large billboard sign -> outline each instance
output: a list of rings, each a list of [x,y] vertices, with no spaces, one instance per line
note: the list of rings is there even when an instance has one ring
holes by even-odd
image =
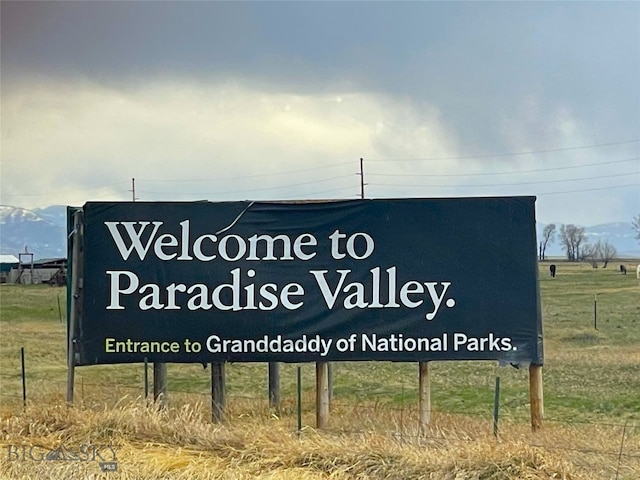
[[[327,202],[278,203],[260,202],[141,202],[87,203],[82,210],[81,265],[80,315],[74,331],[78,365],[150,361],[163,362],[281,361],[286,362],[371,360],[413,361],[490,359],[511,363],[542,363],[542,333],[537,274],[534,197],[503,197],[493,198],[360,200]]]

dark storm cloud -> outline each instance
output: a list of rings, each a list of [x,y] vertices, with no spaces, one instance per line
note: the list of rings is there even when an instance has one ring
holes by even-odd
[[[378,174],[435,173],[458,177],[446,195],[470,194],[468,174],[567,167],[567,184],[545,183],[537,191],[521,182],[551,180],[542,175],[521,180],[498,177],[474,194],[498,194],[583,192],[578,200],[556,202],[554,197],[542,197],[545,219],[569,218],[575,223],[577,211],[589,217],[626,219],[636,214],[640,205],[637,191],[639,143],[615,143],[640,138],[640,2],[62,2],[0,1],[3,194],[29,200],[16,186],[24,183],[24,165],[37,166],[40,192],[57,183],[59,165],[94,173],[96,185],[107,170],[113,175],[129,176],[132,165],[174,167],[176,158],[188,158],[195,170],[224,166],[223,159],[233,158],[236,165],[273,172],[323,164],[328,157],[343,163],[347,158],[374,157],[380,161]],[[378,194],[392,196],[441,194],[442,189],[407,190],[391,184]],[[436,163],[395,161],[404,157],[443,157],[455,160]],[[598,176],[612,173],[625,177],[619,190],[615,179],[600,181]],[[546,150],[557,152],[510,156],[499,153]],[[604,143],[614,146],[575,150],[571,147]],[[603,163],[588,173],[578,165]],[[508,192],[500,189],[500,183],[514,184]],[[588,186],[582,177],[594,178]],[[609,163],[631,158],[628,163]]]
[[[554,104],[568,108],[603,140],[634,138],[640,130],[640,6],[639,2],[565,3],[301,2],[2,2],[2,78],[9,88],[26,75],[81,76],[116,85],[161,77],[236,78],[268,89],[295,92],[341,90],[386,92],[411,98],[413,102],[434,105],[442,112],[443,120],[457,129],[466,144],[488,148],[500,143],[500,124],[519,116],[523,98],[528,97],[550,107],[540,112],[551,116]],[[540,134],[539,143],[558,140]]]

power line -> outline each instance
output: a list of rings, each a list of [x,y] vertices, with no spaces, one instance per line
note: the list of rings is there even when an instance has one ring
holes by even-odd
[[[618,185],[606,187],[597,187],[585,189],[571,190],[551,192],[539,193],[535,194],[538,196],[543,196],[563,194],[577,193],[581,193],[585,192],[605,190],[626,188],[635,187],[640,187],[640,184],[636,183],[637,184],[632,184]]]
[[[356,189],[353,187],[343,187],[339,188],[332,188],[328,190],[323,190],[312,192],[304,192],[305,199],[318,198],[318,195],[323,195],[329,193],[345,191],[350,191],[352,192]],[[286,195],[279,197],[279,200],[296,199],[300,199],[300,194],[296,194],[294,195]],[[341,198],[347,199],[354,198],[360,198],[360,194],[351,193],[353,194]]]
[[[247,192],[254,192],[263,191],[284,189],[325,182],[343,178],[351,177],[355,174],[346,174],[348,175],[343,175],[305,182],[276,186],[247,189],[219,192],[214,192],[217,194],[240,193]],[[167,194],[169,193],[173,195],[207,195],[213,192],[190,192],[186,193],[172,192],[167,192],[147,191],[145,190],[138,193],[153,194]]]
[[[80,187],[71,189],[59,190],[47,190],[43,192],[37,193],[10,193],[4,194],[1,196],[20,197],[26,197],[49,196],[59,194],[72,193],[76,193],[80,191],[87,192],[96,191],[108,188],[119,186],[123,187],[124,181],[116,183],[102,186],[94,187],[90,187],[84,188]],[[118,193],[131,190],[117,190]]]
[[[229,177],[201,178],[193,179],[195,178],[187,179],[157,179],[137,178],[140,180],[147,182],[169,182],[173,183],[180,182],[201,182],[224,181],[242,179],[264,177],[271,177],[296,173],[310,172],[312,171],[350,165],[351,167],[354,162],[341,162],[343,163],[338,163],[303,169],[289,170],[282,172],[264,173],[258,174],[244,175]]]
[[[586,145],[579,146],[550,149],[533,150],[520,152],[512,152],[491,154],[475,155],[461,156],[439,157],[400,158],[388,157],[390,158],[364,158],[369,162],[400,161],[405,161],[409,162],[418,161],[432,161],[457,160],[478,159],[504,157],[528,155],[561,152],[603,147],[629,144],[640,142],[640,139],[634,139],[625,141]]]
[[[628,159],[584,164],[569,166],[538,169],[533,169],[492,172],[461,174],[399,174],[367,173],[367,176],[402,177],[463,177],[480,176],[503,175],[510,175],[524,173],[532,173],[554,171],[588,167],[621,163],[640,160],[640,157],[634,157]]]
[[[325,190],[305,193],[305,196],[312,196],[329,193],[335,192],[339,191],[352,190],[355,188],[351,186],[348,187],[344,187]],[[284,197],[285,198],[296,198],[299,196],[297,195],[289,195]],[[359,194],[355,194],[350,195],[349,198],[358,196],[359,199]]]
[[[431,188],[436,187],[466,188],[483,187],[521,186],[524,185],[534,185],[580,181],[583,181],[606,178],[624,177],[636,174],[637,172],[632,172],[628,173],[604,175],[589,177],[567,179],[540,181],[509,183],[485,184],[470,184],[466,185],[454,184],[412,184],[408,185],[404,184],[371,183],[368,185],[377,186],[408,187],[427,187]]]
[[[551,192],[535,193],[536,196],[542,196],[562,194],[577,193],[595,191],[608,190],[628,188],[634,187],[636,188],[640,187],[640,183],[632,183],[630,184],[617,185],[602,187],[596,187],[583,189],[569,190]],[[392,186],[394,185],[374,184],[369,185],[386,186]],[[459,186],[449,186],[449,188],[456,188]]]

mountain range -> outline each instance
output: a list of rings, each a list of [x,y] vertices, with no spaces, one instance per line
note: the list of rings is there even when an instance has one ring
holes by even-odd
[[[11,254],[17,256],[26,250],[34,255],[35,260],[50,258],[66,257],[67,253],[66,244],[66,225],[67,219],[66,206],[55,205],[31,210],[14,206],[0,205],[0,254]],[[627,258],[640,258],[640,244],[635,237],[636,233],[631,223],[616,222],[586,227],[585,233],[588,243],[594,243],[600,240],[608,242],[617,249],[618,257]],[[549,243],[546,253],[548,257],[560,257],[564,256],[559,239],[559,235],[556,231],[555,240]],[[539,222],[536,226],[538,238],[542,237],[542,232],[546,225]],[[558,231],[561,224],[555,223]]]
[[[66,225],[67,219],[66,206],[52,206],[30,210],[14,206],[0,205],[0,254],[10,254],[18,257],[18,253],[34,253],[34,260],[63,257],[67,257],[66,238]]]

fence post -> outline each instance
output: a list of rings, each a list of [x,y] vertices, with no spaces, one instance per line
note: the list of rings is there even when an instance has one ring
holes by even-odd
[[[143,375],[144,379],[144,394],[145,402],[148,398],[149,389],[148,380],[148,358],[144,356],[144,371]]]
[[[21,367],[22,383],[23,405],[25,408],[26,406],[26,379],[25,362],[24,347],[21,347]]]
[[[499,410],[500,388],[500,377],[496,376],[495,380],[494,401],[493,424],[493,433],[496,438],[498,435],[498,426]]]
[[[297,365],[297,383],[296,381],[297,388],[297,429],[299,435],[302,428],[302,393],[301,366]]]

